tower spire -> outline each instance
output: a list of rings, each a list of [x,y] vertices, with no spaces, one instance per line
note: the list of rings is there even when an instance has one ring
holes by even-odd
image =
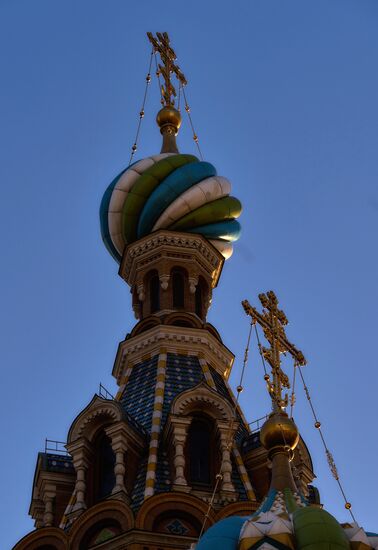
[[[161,33],[157,32],[155,37],[152,32],[147,32],[148,38],[152,44],[155,55],[159,54],[161,62],[157,64],[157,73],[158,77],[162,76],[164,83],[160,86],[161,92],[161,101],[163,106],[157,115],[157,123],[163,136],[163,140],[161,152],[164,153],[170,152],[175,153],[179,153],[176,142],[176,136],[181,125],[182,119],[180,112],[174,107],[177,93],[172,81],[173,75],[177,79],[180,87],[186,85],[187,81],[185,76],[176,62],[177,57],[171,46],[169,37],[166,32]]]
[[[297,366],[303,366],[307,363],[304,355],[287,339],[284,328],[288,323],[285,313],[278,308],[278,299],[273,291],[258,295],[263,308],[262,314],[246,300],[242,302],[245,312],[251,317],[253,322],[259,324],[263,329],[265,337],[270,344],[270,348],[261,347],[260,351],[271,367],[272,377],[266,374],[265,378],[272,403],[273,412],[263,426],[260,435],[261,443],[267,450],[272,461],[272,473],[271,488],[281,491],[285,489],[297,490],[293,477],[290,465],[293,456],[293,452],[299,441],[299,432],[293,420],[289,418],[285,410],[288,404],[288,395],[283,396],[283,388],[289,389],[290,385],[288,377],[281,368],[280,354],[289,353],[293,358]]]

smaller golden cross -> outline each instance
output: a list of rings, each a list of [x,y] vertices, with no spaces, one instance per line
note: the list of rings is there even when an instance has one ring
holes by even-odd
[[[184,86],[187,84],[187,80],[179,67],[175,62],[177,58],[175,53],[170,44],[170,40],[168,35],[166,32],[162,33],[157,32],[155,37],[151,32],[147,32],[147,36],[152,44],[155,53],[159,53],[162,64],[158,63],[158,74],[162,74],[164,81],[164,85],[161,86],[161,91],[165,106],[174,106],[174,98],[177,96],[175,88],[172,83],[171,76],[173,72],[181,85]]]
[[[259,298],[263,308],[263,313],[258,312],[246,299],[242,302],[245,312],[251,317],[253,322],[258,324],[262,327],[264,334],[270,345],[270,348],[261,347],[261,351],[264,357],[270,365],[272,370],[272,381],[267,374],[266,378],[268,389],[272,399],[274,411],[284,410],[288,404],[288,396],[282,397],[282,387],[290,389],[290,385],[288,377],[281,368],[281,361],[280,357],[281,353],[289,353],[293,358],[296,366],[305,366],[306,360],[302,352],[289,342],[286,336],[284,328],[288,323],[285,313],[278,308],[278,300],[273,290],[266,293],[259,294]]]

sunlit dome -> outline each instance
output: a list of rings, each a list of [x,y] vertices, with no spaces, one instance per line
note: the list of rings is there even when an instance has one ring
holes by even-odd
[[[187,154],[177,154],[168,152],[145,158],[134,163],[116,177],[107,188],[103,197],[100,210],[101,230],[105,245],[116,261],[120,261],[125,246],[155,231],[162,229],[201,234],[211,242],[226,259],[232,255],[232,242],[238,239],[240,234],[240,225],[237,219],[241,212],[241,202],[230,195],[231,185],[227,179],[218,175],[215,167],[208,162],[200,161],[197,157]]]

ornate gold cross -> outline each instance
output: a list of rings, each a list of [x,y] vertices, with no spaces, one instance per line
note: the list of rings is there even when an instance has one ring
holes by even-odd
[[[264,357],[270,365],[272,370],[272,380],[266,374],[267,387],[272,399],[274,411],[284,410],[288,404],[288,398],[287,394],[283,398],[282,393],[282,387],[289,389],[290,385],[288,377],[281,368],[281,361],[280,357],[281,353],[289,353],[293,358],[297,366],[305,366],[306,360],[302,352],[289,342],[285,333],[284,326],[289,323],[284,312],[278,308],[278,300],[273,290],[266,293],[259,294],[259,298],[263,308],[262,313],[258,312],[246,299],[242,303],[245,311],[252,319],[254,323],[257,323],[262,327],[265,337],[270,344],[270,348],[261,347],[261,351]]]
[[[175,88],[172,83],[171,78],[173,72],[183,87],[187,84],[187,80],[179,67],[175,62],[177,58],[175,53],[170,44],[170,40],[168,35],[166,32],[162,33],[157,32],[155,37],[151,32],[147,32],[148,37],[153,46],[155,52],[159,53],[162,64],[158,63],[158,73],[163,76],[165,85],[161,85],[161,91],[165,106],[174,106],[174,98],[177,96]]]

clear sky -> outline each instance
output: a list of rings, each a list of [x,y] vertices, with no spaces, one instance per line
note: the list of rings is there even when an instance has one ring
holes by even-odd
[[[357,519],[366,529],[378,531],[376,497],[378,486],[377,390],[378,170],[378,3],[374,0],[272,0],[163,2],[112,0],[0,0],[0,175],[2,198],[1,366],[2,370],[0,548],[6,550],[33,527],[28,512],[37,452],[44,449],[44,437],[65,441],[71,422],[97,391],[100,380],[112,392],[117,391],[111,373],[117,346],[134,324],[128,287],[118,276],[116,265],[101,243],[98,214],[102,193],[113,177],[127,165],[141,104],[150,48],[144,33],[148,30],[168,31],[189,84],[187,92],[204,157],[233,182],[233,194],[243,202],[242,235],[216,289],[209,317],[236,356],[232,384],[237,385],[249,323],[239,303],[244,297],[257,304],[257,293],[274,288],[290,321],[287,334],[309,359],[305,374],[329,445]],[[299,391],[295,417],[313,457],[317,485],[326,508],[341,521],[349,520],[335,481],[331,476],[303,394]],[[267,413],[269,406],[254,340],[242,402],[248,421]],[[160,103],[155,80],[151,88],[138,153],[139,157],[160,151],[160,136],[153,120]],[[178,139],[181,152],[196,152],[186,122]]]

